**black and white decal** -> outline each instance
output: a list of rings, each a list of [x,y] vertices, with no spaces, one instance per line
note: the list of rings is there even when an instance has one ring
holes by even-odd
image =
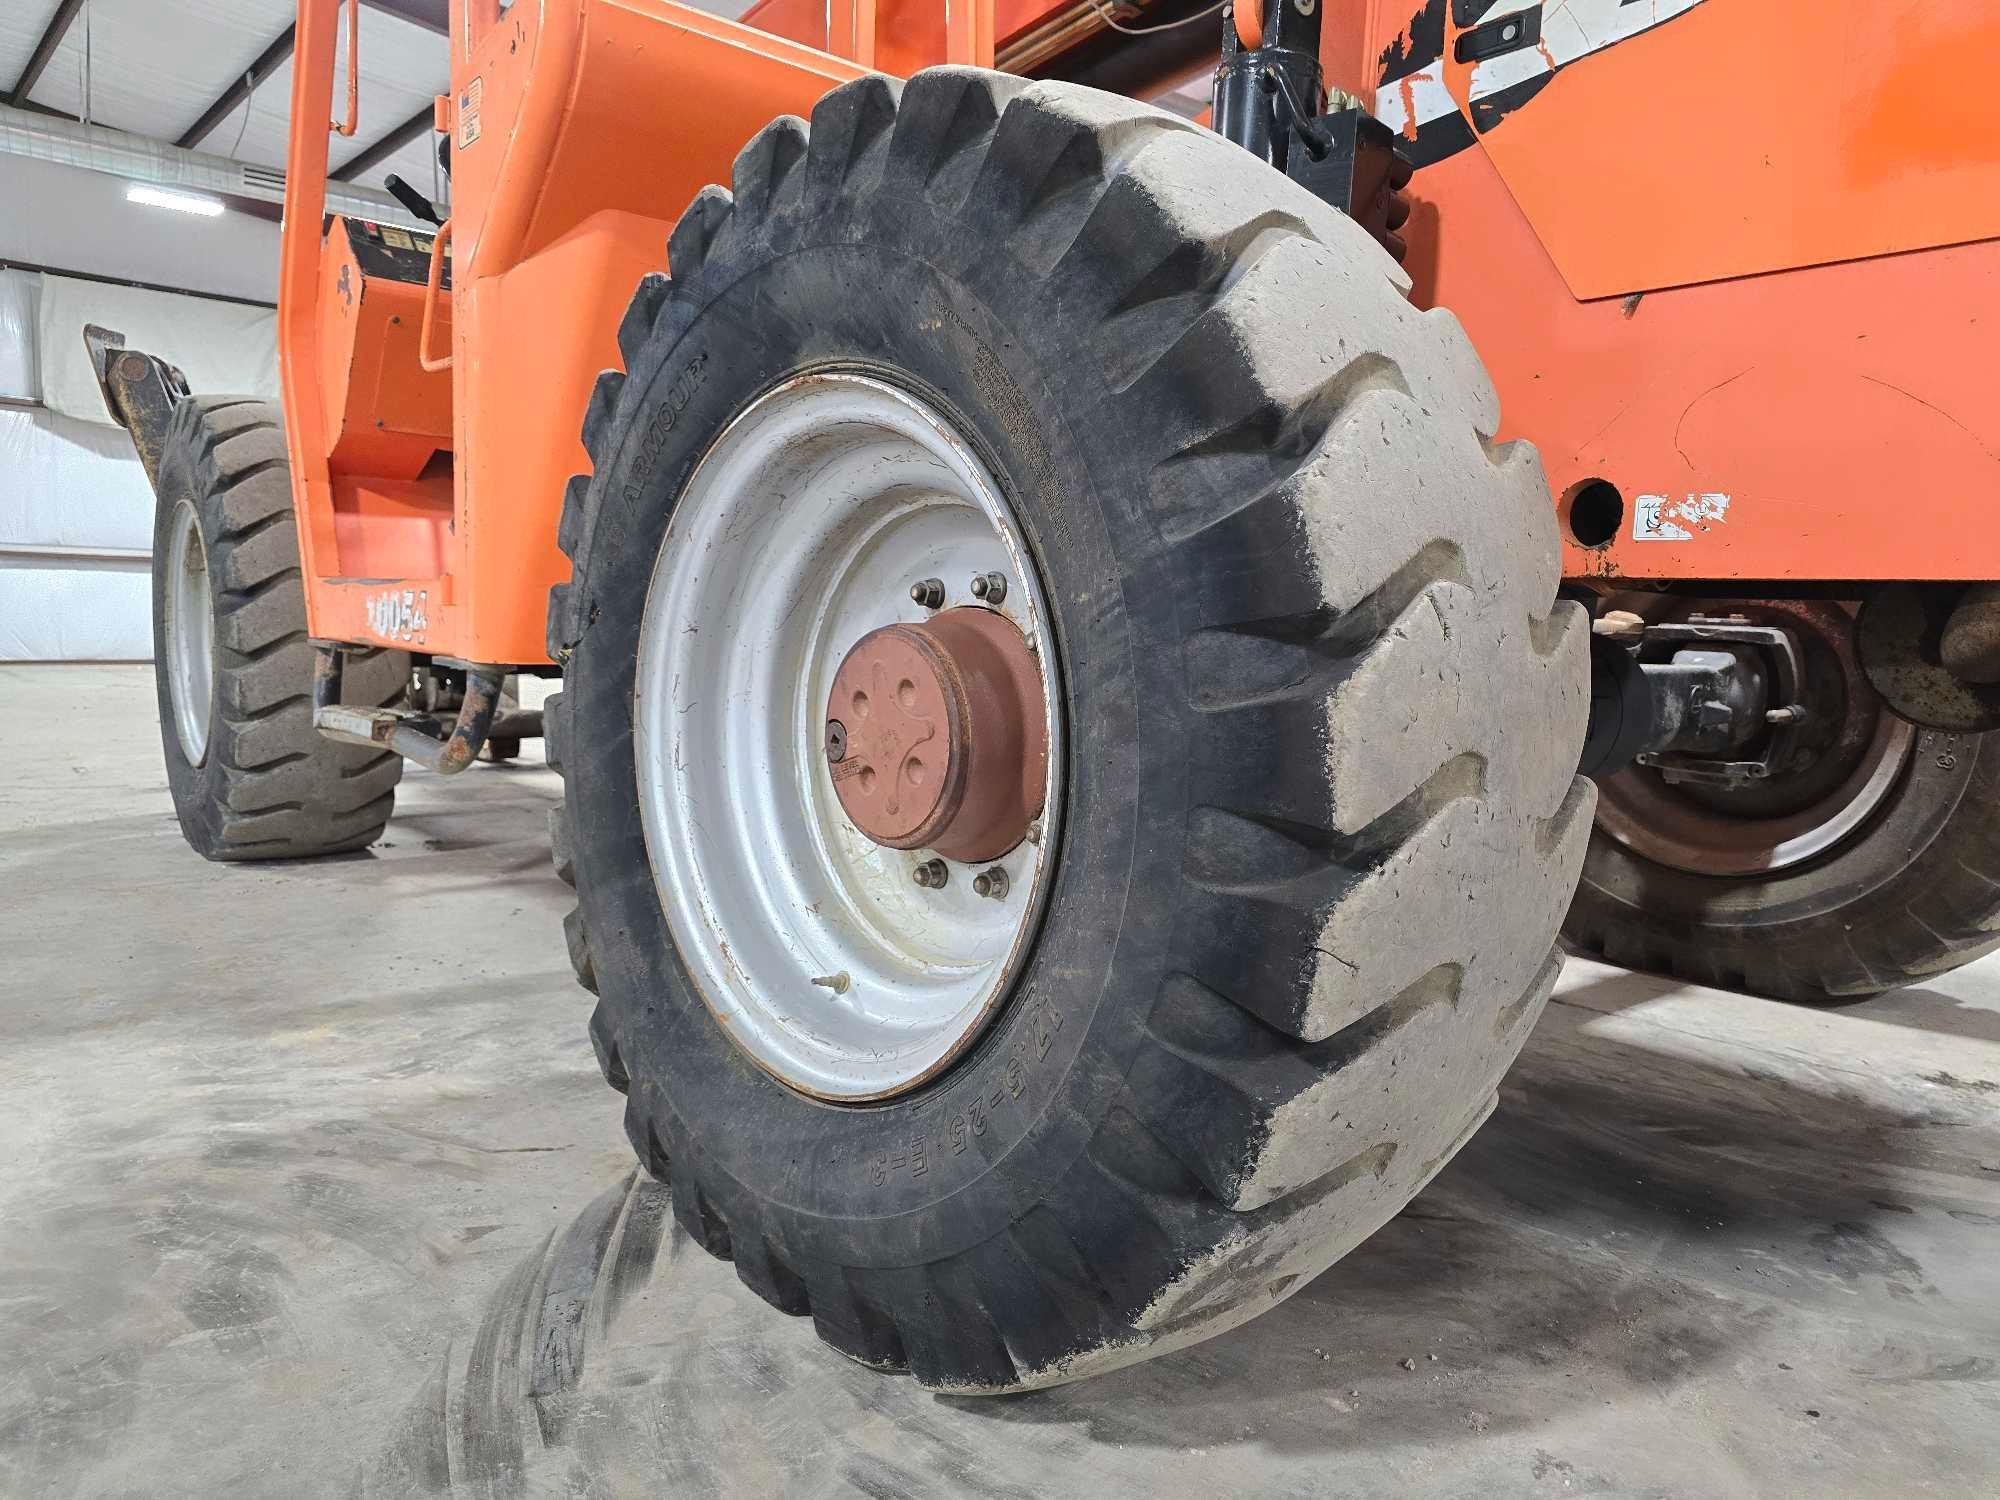
[[[1420,167],[1460,151],[1541,90],[1563,67],[1685,14],[1705,0],[1547,0],[1544,4],[1524,5],[1518,0],[1429,0],[1382,56],[1383,71],[1374,109],[1378,118],[1405,138],[1403,152]],[[1456,61],[1473,65],[1464,111],[1445,84],[1445,17],[1448,2],[1457,31],[1452,51]]]

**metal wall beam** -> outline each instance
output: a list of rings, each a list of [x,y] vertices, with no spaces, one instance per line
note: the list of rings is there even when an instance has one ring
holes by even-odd
[[[329,173],[330,181],[352,182],[362,173],[382,162],[420,136],[430,132],[435,121],[432,105],[426,105],[423,109]]]
[[[449,0],[362,0],[368,7],[397,17],[441,36],[449,34]]]
[[[9,93],[8,102],[19,106],[36,85],[60,46],[74,19],[81,9],[84,0],[61,0],[49,21],[22,71]]]
[[[251,96],[255,87],[263,82],[292,55],[296,26],[293,22],[254,60],[244,75],[238,78],[206,108],[193,125],[179,137],[175,144],[189,150],[198,145]]]

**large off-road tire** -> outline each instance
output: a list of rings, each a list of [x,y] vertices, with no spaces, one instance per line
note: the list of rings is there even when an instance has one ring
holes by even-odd
[[[2000,948],[2000,735],[1921,730],[1896,722],[1897,758],[1882,767],[1887,786],[1854,830],[1822,853],[1779,868],[1731,873],[1703,869],[1698,834],[1683,851],[1654,848],[1658,840],[1596,829],[1563,934],[1579,953],[1619,965],[1774,998],[1813,1003],[1861,998],[1949,971]],[[1642,781],[1657,774],[1637,767],[1621,776]],[[1607,807],[1624,792],[1615,784],[1604,789]],[[1655,792],[1646,807],[1672,807]]]
[[[1533,452],[1496,443],[1496,396],[1455,319],[1409,306],[1400,271],[1361,230],[1235,147],[1160,111],[1079,88],[940,68],[907,82],[863,78],[763,130],[738,156],[732,189],[698,194],[620,329],[626,373],[601,376],[583,429],[595,472],[570,486],[559,538],[575,574],[551,596],[551,649],[567,666],[549,727],[569,798],[562,847],[579,895],[571,947],[600,995],[591,1031],[641,1160],[670,1183],[679,1223],[756,1291],[852,1358],[958,1392],[1030,1388],[1101,1371],[1216,1334],[1274,1305],[1395,1214],[1479,1125],[1558,972],[1553,939],[1583,853],[1593,793],[1574,777],[1586,712],[1585,627],[1558,587],[1554,514]],[[650,587],[687,563],[667,525],[723,433],[802,372],[857,372],[941,413],[1004,487],[1046,600],[1060,660],[1063,804],[1052,888],[1021,972],[970,1051],[881,1103],[831,1104],[788,1088],[733,1041],[690,976],[718,960],[677,945],[666,912],[689,892],[660,885],[639,815],[662,771],[637,764],[650,725],[633,703]],[[719,829],[756,810],[719,803],[690,810]],[[674,689],[712,706],[736,685],[712,679]],[[704,620],[655,624],[679,640]]]
[[[400,755],[330,741],[312,727],[312,668],[287,457],[280,413],[274,406],[248,397],[183,398],[171,417],[158,472],[153,561],[154,663],[163,746],[175,811],[188,844],[210,860],[297,858],[357,850],[376,840],[390,814],[401,771]],[[376,651],[350,657],[345,669],[346,701],[380,707],[400,701],[410,677],[405,653]]]

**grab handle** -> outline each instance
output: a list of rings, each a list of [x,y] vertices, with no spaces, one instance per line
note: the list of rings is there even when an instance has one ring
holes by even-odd
[[[420,332],[419,351],[420,367],[427,372],[437,372],[450,368],[453,357],[449,352],[439,358],[432,357],[430,350],[444,253],[451,236],[452,224],[448,218],[439,228],[432,247]]]

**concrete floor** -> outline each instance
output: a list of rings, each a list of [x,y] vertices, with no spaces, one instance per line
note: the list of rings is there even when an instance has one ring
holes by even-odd
[[[206,866],[183,848],[161,779],[149,668],[0,668],[0,1294],[0,1492],[7,1495],[624,1494],[775,1496],[1806,1494],[2000,1494],[2000,962],[1840,1012],[1795,1010],[1572,962],[1491,1123],[1404,1215],[1274,1315],[1195,1350],[1082,1385],[1009,1401],[951,1402],[845,1363],[667,1230],[661,1189],[633,1178],[614,1099],[599,1081],[563,953],[542,817],[558,786],[541,765],[474,769],[452,787],[412,772],[384,844],[347,861],[276,868]]]

